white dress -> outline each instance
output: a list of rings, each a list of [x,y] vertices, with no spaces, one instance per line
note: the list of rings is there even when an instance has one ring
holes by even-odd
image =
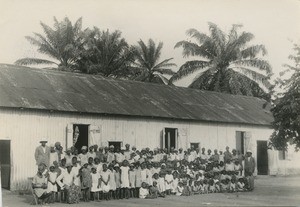
[[[176,193],[176,191],[178,184],[179,181],[178,178],[175,178],[172,183],[171,185],[171,189],[173,193]]]
[[[108,170],[104,171],[106,172],[102,171],[101,176],[104,181],[107,182],[110,176],[110,171]],[[104,193],[105,193],[109,192],[110,188],[109,181],[107,185],[103,182],[102,181],[101,186]]]
[[[144,182],[148,183],[147,182],[147,169],[142,169],[144,170],[141,170],[140,174],[141,172],[141,183]]]
[[[120,167],[121,171],[121,183],[122,181],[121,186],[121,188],[128,188],[130,187],[129,182],[129,167],[127,166],[122,166]]]
[[[47,192],[57,192],[57,186],[56,182],[57,176],[57,172],[49,172],[48,183],[47,188]],[[55,184],[50,183],[53,182]],[[50,180],[51,182],[49,182]]]
[[[147,179],[147,183],[151,186],[153,185],[153,181],[152,177],[153,175],[150,169],[147,169],[146,172]]]
[[[91,192],[97,192],[101,191],[101,184],[98,189],[98,182],[100,178],[100,174],[98,173],[91,173],[92,179],[92,183]]]
[[[171,174],[166,174],[165,177],[165,182],[166,180],[165,185],[166,190],[170,190],[171,188],[172,183],[170,183],[173,179],[173,175]]]
[[[160,193],[164,192],[166,190],[165,183],[165,178],[163,177],[161,177],[157,180],[159,180],[158,184],[158,188]]]

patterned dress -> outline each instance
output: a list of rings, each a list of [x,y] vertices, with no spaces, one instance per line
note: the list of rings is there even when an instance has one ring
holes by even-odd
[[[82,181],[81,179],[82,184],[81,187],[82,189],[91,188],[92,184],[92,177],[89,170],[87,168],[83,168],[81,174]]]

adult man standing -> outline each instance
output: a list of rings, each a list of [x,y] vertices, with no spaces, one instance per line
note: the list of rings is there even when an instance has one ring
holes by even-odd
[[[252,152],[251,150],[247,150],[246,156],[245,159],[245,167],[244,165],[245,176],[248,180],[249,185],[249,189],[251,192],[254,188],[254,179],[253,174],[255,170],[255,161],[253,157],[252,156]]]
[[[49,167],[50,153],[50,148],[46,145],[47,141],[46,140],[42,140],[40,141],[41,145],[36,148],[35,153],[35,157],[36,163],[39,167],[40,164],[44,164],[48,167]]]

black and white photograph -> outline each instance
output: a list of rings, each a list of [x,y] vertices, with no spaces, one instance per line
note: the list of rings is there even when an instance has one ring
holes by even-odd
[[[0,0],[0,207],[42,206],[47,207],[97,207],[125,207],[256,206],[300,206],[300,5],[300,0]]]

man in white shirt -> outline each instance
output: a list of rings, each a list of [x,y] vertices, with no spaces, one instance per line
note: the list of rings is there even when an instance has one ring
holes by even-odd
[[[67,189],[73,184],[75,179],[76,179],[76,175],[75,174],[73,170],[72,172],[72,165],[68,164],[70,165],[65,166],[67,167],[67,170],[63,172],[62,173],[61,175],[57,177],[56,181],[59,186],[60,186],[62,190]]]

